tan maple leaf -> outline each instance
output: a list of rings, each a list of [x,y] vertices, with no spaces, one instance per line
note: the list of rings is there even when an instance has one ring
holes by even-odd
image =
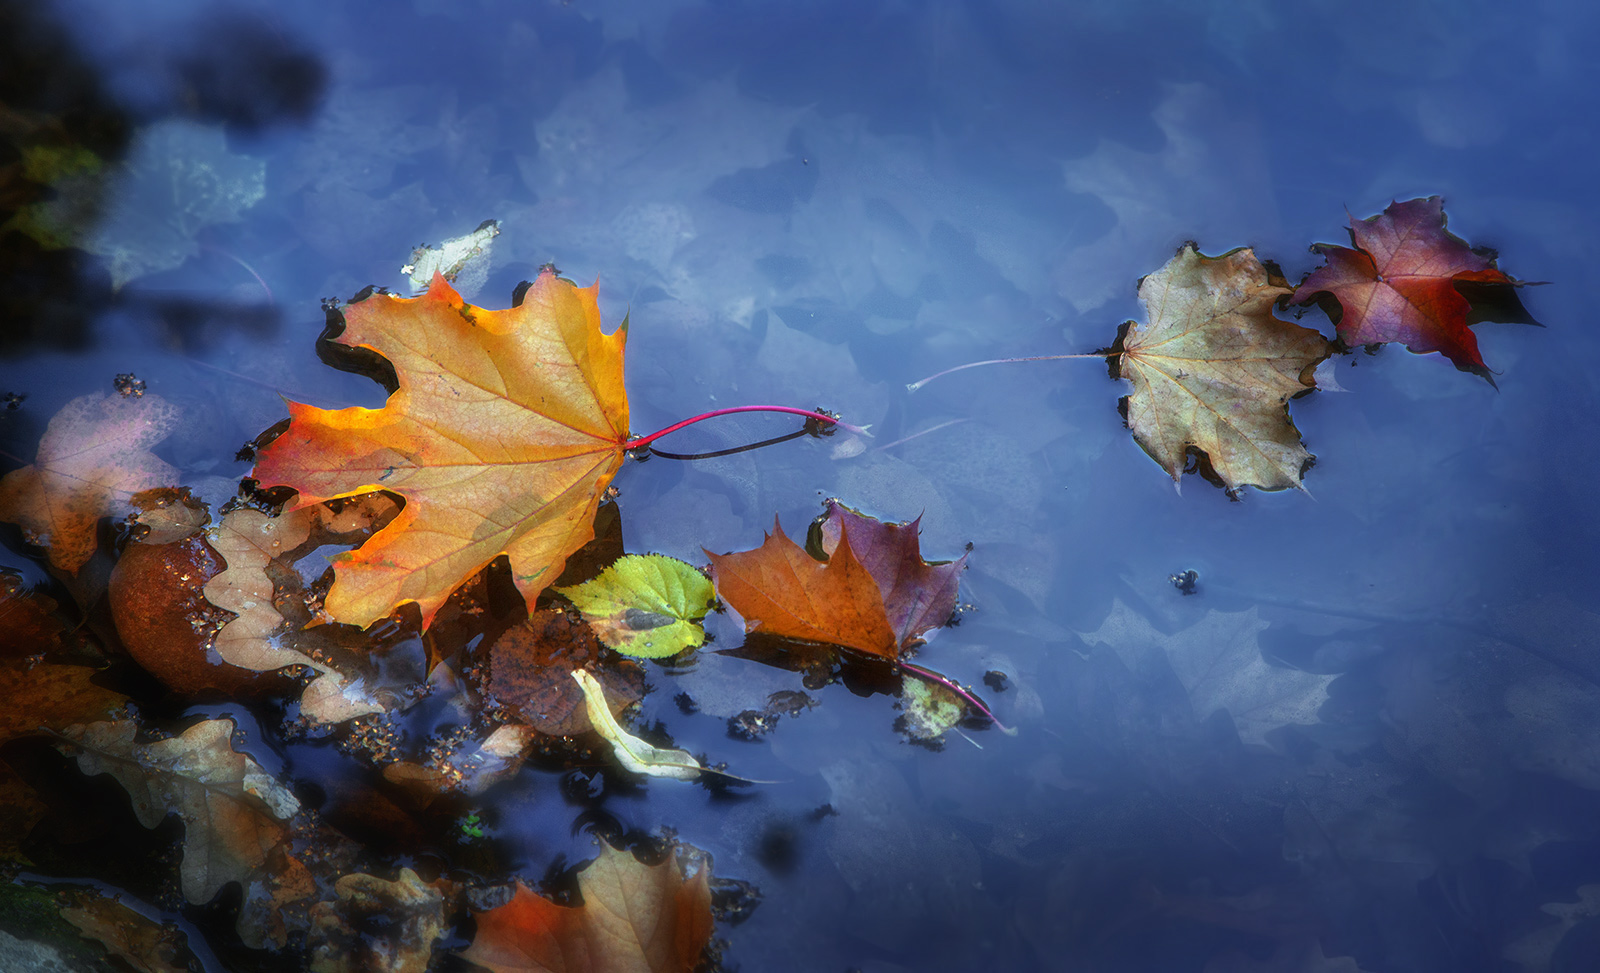
[[[29,541],[46,548],[51,565],[74,574],[92,557],[97,545],[96,528],[101,516],[118,517],[130,512],[129,498],[138,491],[176,483],[178,472],[148,450],[169,436],[180,414],[178,409],[153,393],[135,397],[93,393],[71,400],[51,419],[41,440],[34,465],[8,473],[0,483],[0,519],[22,526]]]
[[[1311,459],[1286,411],[1287,399],[1315,388],[1312,371],[1333,349],[1318,332],[1275,318],[1272,306],[1292,292],[1284,280],[1266,269],[1248,247],[1207,258],[1190,243],[1159,271],[1141,280],[1138,293],[1150,323],[1141,327],[1130,321],[1116,347],[1119,373],[1133,385],[1125,416],[1137,442],[1178,482],[1191,450],[1202,453],[1230,494],[1250,485],[1267,490],[1302,487],[1302,472]]]
[[[358,550],[334,558],[335,581],[325,604],[337,620],[367,626],[407,601],[418,603],[426,626],[452,590],[502,553],[508,555],[515,582],[529,601],[556,579],[567,557],[589,539],[600,494],[621,465],[628,436],[628,410],[622,375],[626,328],[602,334],[595,287],[579,288],[547,270],[528,288],[520,305],[504,311],[470,306],[438,275],[424,297],[403,299],[380,293],[344,308],[346,330],[336,341],[376,352],[393,364],[399,385],[383,409],[325,410],[291,402],[289,429],[261,450],[253,475],[265,486],[286,485],[299,492],[293,508],[376,490],[392,491],[406,500],[400,515]]]

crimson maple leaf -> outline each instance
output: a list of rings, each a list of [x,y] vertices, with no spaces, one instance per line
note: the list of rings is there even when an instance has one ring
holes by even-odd
[[[1350,233],[1355,249],[1322,243],[1311,248],[1325,257],[1328,263],[1310,275],[1291,296],[1291,303],[1310,303],[1318,293],[1330,293],[1338,302],[1337,334],[1349,346],[1402,342],[1413,353],[1439,352],[1461,369],[1473,372],[1494,383],[1469,326],[1473,303],[1462,293],[1460,284],[1519,286],[1524,284],[1496,269],[1493,252],[1476,251],[1447,230],[1440,196],[1392,203],[1382,214],[1363,220],[1351,219]]]

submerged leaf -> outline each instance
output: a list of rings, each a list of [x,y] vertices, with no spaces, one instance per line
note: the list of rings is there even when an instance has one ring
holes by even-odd
[[[96,670],[82,666],[47,663],[30,664],[20,659],[4,659],[0,661],[0,732],[0,745],[22,737],[60,730],[77,723],[112,718],[128,698],[91,682]],[[0,860],[26,861],[20,848],[37,822],[46,814],[47,808],[38,800],[32,787],[21,778],[4,759],[0,759]]]
[[[200,251],[195,237],[208,225],[239,221],[242,212],[258,203],[265,195],[265,162],[228,152],[223,129],[180,120],[168,120],[137,133],[125,164],[108,173],[111,183],[106,194],[109,205],[82,245],[91,252],[109,258],[113,286],[117,288],[140,276],[177,267]]]
[[[238,694],[261,680],[258,674],[217,656],[210,643],[228,616],[204,598],[203,588],[224,570],[225,564],[203,535],[195,534],[167,543],[149,543],[148,539],[129,542],[110,574],[108,596],[118,635],[134,660],[168,687],[185,696],[211,692]]]
[[[620,653],[645,658],[664,658],[703,644],[706,636],[698,622],[715,602],[715,592],[711,581],[687,563],[661,555],[627,555],[593,579],[577,586],[554,589],[578,607],[603,642]]]
[[[1273,317],[1273,304],[1290,293],[1286,283],[1269,273],[1250,249],[1238,249],[1214,258],[1204,256],[1192,245],[1186,245],[1165,267],[1141,281],[1138,293],[1150,321],[1144,326],[1126,325],[1117,367],[1134,388],[1127,400],[1126,420],[1137,442],[1178,482],[1192,449],[1203,453],[1230,494],[1250,484],[1269,491],[1302,486],[1301,473],[1311,459],[1286,411],[1287,399],[1314,388],[1313,368],[1333,351],[1318,332]]]
[[[122,903],[119,898],[84,890],[75,890],[66,896],[73,904],[60,910],[60,915],[86,938],[96,941],[138,973],[189,973],[189,966],[179,959],[186,950],[184,934],[174,926],[166,925],[142,914]]]
[[[1119,600],[1100,629],[1082,636],[1087,645],[1109,644],[1130,669],[1142,669],[1152,652],[1165,659],[1188,694],[1196,718],[1204,721],[1220,709],[1229,712],[1242,742],[1264,746],[1267,732],[1283,725],[1316,723],[1318,708],[1328,699],[1327,686],[1336,677],[1270,664],[1262,658],[1257,636],[1270,624],[1260,619],[1257,609],[1230,613],[1211,610],[1201,621],[1181,632],[1170,635],[1160,632]]]
[[[275,585],[266,572],[268,565],[304,545],[318,521],[332,517],[325,507],[292,510],[273,518],[251,508],[239,508],[227,513],[216,530],[211,543],[228,567],[205,583],[204,594],[209,603],[237,615],[217,632],[212,646],[223,661],[246,670],[267,672],[302,664],[319,674],[301,693],[301,715],[314,722],[335,723],[385,711],[385,707],[344,674],[298,649],[292,632],[279,632],[285,623],[274,604]]]
[[[399,386],[384,408],[327,410],[291,402],[289,429],[261,450],[253,475],[264,486],[284,485],[299,491],[294,507],[382,489],[404,497],[403,512],[358,550],[334,558],[335,581],[325,605],[337,620],[366,627],[407,601],[419,604],[425,628],[452,590],[504,552],[517,587],[530,602],[559,575],[564,561],[590,538],[600,495],[624,460],[622,446],[628,437],[628,408],[623,382],[624,330],[602,334],[595,287],[581,289],[547,271],[531,285],[519,307],[496,311],[469,306],[440,276],[423,298],[403,299],[380,293],[344,308],[346,329],[337,342],[378,352],[393,365]]]
[[[20,576],[5,569],[0,569],[0,656],[28,656],[40,654],[60,645],[65,626],[54,614],[59,605],[47,595],[26,588]]]
[[[687,751],[656,747],[625,731],[612,714],[601,685],[586,669],[574,669],[571,674],[585,694],[588,715],[596,732],[610,743],[619,763],[626,769],[637,774],[683,780],[695,780],[704,770]]]
[[[130,511],[129,498],[139,491],[176,483],[178,471],[148,451],[166,438],[177,424],[179,410],[153,393],[136,397],[90,394],[69,401],[51,420],[40,443],[34,465],[10,472],[0,482],[0,519],[22,526],[30,542],[45,547],[52,565],[74,574],[95,553],[98,520],[103,516],[120,517]]]
[[[488,704],[507,710],[505,715],[549,736],[569,736],[592,730],[583,691],[572,681],[571,672],[597,662],[603,650],[590,627],[558,610],[540,610],[496,639],[488,651],[488,673],[484,689]],[[615,715],[643,697],[645,689],[644,675],[639,663],[623,662],[598,668],[596,678],[603,685],[609,710]]]
[[[341,876],[335,886],[337,902],[319,902],[312,910],[309,969],[314,973],[364,973],[381,970],[387,973],[424,973],[430,965],[433,944],[445,933],[444,897],[435,886],[423,882],[410,868],[402,868],[393,883],[365,873]]]
[[[464,958],[497,973],[689,973],[698,967],[713,930],[708,868],[702,867],[687,879],[675,853],[660,865],[644,866],[630,854],[602,844],[599,858],[577,874],[582,905],[576,908],[559,906],[518,882],[512,900],[498,908],[475,914],[477,933]]]
[[[84,775],[111,774],[128,793],[140,824],[154,829],[171,813],[179,814],[185,826],[180,878],[183,895],[194,904],[207,904],[228,882],[239,882],[245,895],[238,930],[248,945],[259,946],[268,939],[282,946],[288,931],[281,917],[283,904],[310,896],[315,888],[304,866],[291,856],[289,820],[300,810],[295,796],[251,757],[233,750],[231,739],[235,726],[230,718],[198,722],[178,737],[142,744],[135,742],[137,727],[134,721],[100,722],[66,728],[59,749],[75,758]]]

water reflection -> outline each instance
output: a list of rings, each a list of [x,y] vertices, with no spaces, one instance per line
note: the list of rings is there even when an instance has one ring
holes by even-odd
[[[756,883],[765,899],[730,936],[729,960],[751,968],[1284,970],[1343,963],[1374,970],[1563,969],[1593,961],[1600,860],[1593,484],[1600,470],[1588,420],[1600,406],[1582,286],[1594,261],[1592,152],[1594,13],[1571,3],[1294,9],[1266,5],[935,3],[444,4],[421,0],[397,10],[291,2],[253,11],[7,4],[0,16],[0,220],[61,196],[26,169],[30,150],[86,150],[110,172],[132,172],[141,137],[183,129],[196,139],[165,157],[242,167],[253,203],[185,225],[194,198],[166,192],[127,217],[180,241],[136,250],[138,276],[79,249],[50,250],[18,231],[0,233],[0,389],[28,396],[0,417],[7,469],[27,462],[58,407],[131,371],[187,413],[183,431],[158,451],[217,505],[250,467],[234,451],[284,416],[280,392],[322,405],[380,404],[381,386],[318,361],[323,299],[402,283],[407,254],[497,217],[503,229],[480,303],[498,305],[545,260],[600,288],[607,324],[631,312],[628,380],[635,425],[647,430],[708,409],[756,401],[837,409],[876,435],[849,457],[806,437],[749,453],[734,447],[791,431],[748,418],[687,432],[669,448],[701,459],[628,465],[605,548],[681,556],[753,547],[774,517],[801,523],[832,495],[894,520],[922,516],[924,549],[948,557],[974,545],[963,597],[978,607],[918,658],[967,685],[1004,673],[987,697],[1018,738],[976,730],[929,753],[895,734],[897,684],[741,637],[724,618],[693,665],[657,667],[638,722],[766,784],[727,798],[688,784],[627,779],[604,758],[576,772],[541,759],[483,797],[481,845],[440,836],[471,808],[420,818],[320,742],[292,742],[287,759],[326,819],[396,861],[416,851],[561,887],[598,833],[644,843],[669,828],[716,856],[716,874]],[[1304,248],[1392,200],[1445,192],[1455,231],[1499,250],[1509,272],[1558,283],[1522,294],[1527,308],[1477,328],[1500,389],[1396,348],[1337,360],[1340,392],[1295,400],[1292,415],[1318,459],[1303,494],[1225,496],[1189,475],[1178,494],[1119,425],[1116,386],[1096,362],[1043,362],[959,373],[907,397],[903,383],[972,359],[1093,351],[1138,313],[1133,284],[1192,238],[1208,253],[1251,244],[1296,279],[1318,263]],[[7,747],[5,758],[89,809],[124,798],[75,777],[52,750]],[[817,703],[746,739],[729,738],[728,722],[801,689]],[[85,239],[117,222],[133,201],[116,195],[87,207]],[[6,526],[4,564],[48,580],[15,529]],[[100,829],[156,856],[171,834]],[[1201,582],[1187,598],[1168,579],[1193,568]],[[47,824],[49,850],[68,837],[75,820]],[[419,737],[450,715],[424,707]]]

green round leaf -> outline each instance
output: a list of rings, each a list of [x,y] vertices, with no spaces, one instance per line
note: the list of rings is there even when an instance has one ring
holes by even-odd
[[[593,579],[578,586],[555,589],[579,608],[602,642],[621,653],[642,658],[664,658],[704,643],[705,634],[698,622],[715,602],[713,583],[689,564],[663,555],[626,555]]]

